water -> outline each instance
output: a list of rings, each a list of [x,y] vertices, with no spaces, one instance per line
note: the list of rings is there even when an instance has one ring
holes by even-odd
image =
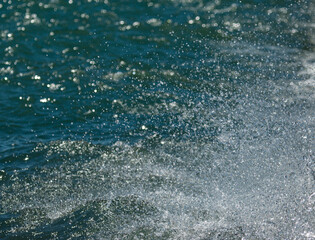
[[[315,239],[314,203],[315,199],[314,184],[314,83],[315,79],[314,30],[314,3],[310,0],[301,1],[171,0],[106,1],[92,0],[3,0],[0,4],[0,200],[0,239],[288,239]]]

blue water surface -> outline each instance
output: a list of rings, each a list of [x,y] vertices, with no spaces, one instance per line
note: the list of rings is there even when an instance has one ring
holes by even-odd
[[[315,239],[314,225],[315,178],[314,145],[314,83],[315,79],[314,30],[314,2],[310,0],[293,1],[289,0],[136,0],[2,0],[0,7],[0,239],[269,239]]]

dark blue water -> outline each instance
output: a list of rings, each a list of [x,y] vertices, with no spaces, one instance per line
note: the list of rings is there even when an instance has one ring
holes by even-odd
[[[269,239],[315,239],[314,205],[315,201],[314,123],[315,63],[314,1],[250,0],[140,0],[136,1],[118,0],[1,0],[0,8],[0,239]]]

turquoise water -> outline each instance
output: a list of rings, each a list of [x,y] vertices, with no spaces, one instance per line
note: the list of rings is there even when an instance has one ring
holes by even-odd
[[[315,97],[314,6],[313,1],[252,0],[208,0],[140,0],[136,1],[84,0],[2,0],[0,6],[0,239],[267,239],[314,239],[315,168],[314,155],[314,101]]]

